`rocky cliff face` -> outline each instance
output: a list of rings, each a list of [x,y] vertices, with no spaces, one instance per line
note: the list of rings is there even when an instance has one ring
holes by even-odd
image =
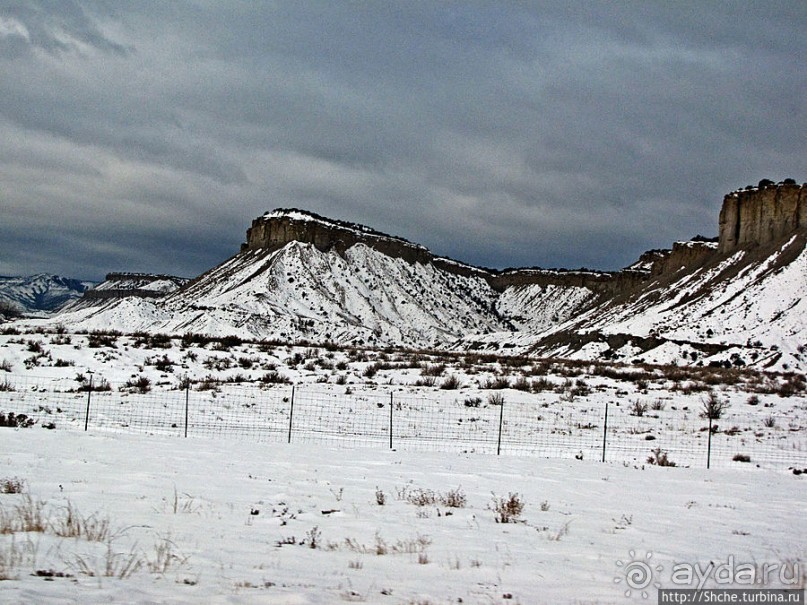
[[[584,288],[602,296],[612,296],[620,292],[632,289],[646,280],[648,276],[646,272],[628,269],[616,272],[604,272],[585,270],[514,269],[488,275],[487,280],[496,291],[503,292],[509,288],[532,285],[544,287],[555,286],[563,288]]]
[[[348,248],[360,243],[394,258],[400,258],[409,262],[429,263],[433,257],[425,247],[412,243],[404,239],[379,232],[365,226],[325,218],[309,212],[293,209],[278,209],[253,220],[251,227],[247,231],[247,241],[242,246],[242,250],[265,249],[271,251],[281,248],[290,242],[297,241],[314,245],[319,251],[326,252],[333,250],[343,255]]]
[[[606,272],[586,270],[570,270],[518,269],[498,271],[475,267],[446,258],[436,257],[426,248],[398,237],[385,234],[364,226],[325,218],[309,212],[295,209],[277,209],[254,220],[247,232],[246,243],[242,244],[241,250],[263,250],[270,252],[277,250],[294,241],[311,244],[322,252],[336,251],[343,256],[348,249],[360,243],[393,258],[399,258],[410,263],[431,264],[443,271],[466,277],[478,277],[487,281],[492,288],[501,292],[512,286],[534,285],[549,286],[585,287],[602,294],[609,294],[629,288],[645,279],[645,273],[636,271]]]
[[[733,192],[725,196],[719,219],[719,253],[730,253],[740,248],[771,243],[807,226],[807,184],[799,185],[792,180],[777,184],[767,181],[761,181],[759,186]]]
[[[718,247],[717,243],[709,241],[686,241],[684,242],[675,242],[671,250],[663,250],[651,265],[650,272],[652,276],[658,276],[666,274],[671,274],[686,268],[703,265],[708,259],[714,256]]]

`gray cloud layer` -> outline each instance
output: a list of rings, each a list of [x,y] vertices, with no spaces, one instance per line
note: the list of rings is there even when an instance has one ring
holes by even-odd
[[[644,250],[698,234],[715,234],[721,195],[762,178],[804,180],[807,10],[802,2],[689,3],[600,2],[279,2],[258,3],[30,2],[0,4],[0,274],[48,271],[94,279],[111,270],[145,270],[193,276],[234,254],[252,218],[275,207],[299,207],[400,235],[463,261],[494,267],[537,265],[615,269],[630,263]]]

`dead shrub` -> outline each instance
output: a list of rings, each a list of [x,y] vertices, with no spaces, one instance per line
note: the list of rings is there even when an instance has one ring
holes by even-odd
[[[496,523],[515,523],[522,522],[521,518],[525,504],[518,493],[510,492],[507,497],[497,497],[494,493],[491,508],[494,513]]]
[[[665,467],[673,467],[677,466],[675,462],[671,461],[668,456],[668,452],[658,447],[651,451],[651,455],[647,458],[647,463],[654,465]]]

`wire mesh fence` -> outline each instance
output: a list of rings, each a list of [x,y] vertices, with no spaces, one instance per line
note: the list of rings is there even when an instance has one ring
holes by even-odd
[[[584,397],[561,401],[551,394],[508,391],[505,397],[445,397],[434,391],[409,389],[357,388],[337,392],[325,385],[296,386],[279,384],[218,384],[211,388],[205,383],[139,389],[135,386],[85,383],[78,386],[73,379],[7,378],[0,386],[0,424],[20,424],[20,413],[30,422],[45,428],[172,435],[178,437],[235,437],[261,442],[304,442],[346,446],[532,456],[697,467],[722,467],[750,464],[765,468],[807,469],[807,426],[791,415],[766,413],[761,423],[759,414],[729,413],[713,422],[684,405],[638,410],[624,401]]]

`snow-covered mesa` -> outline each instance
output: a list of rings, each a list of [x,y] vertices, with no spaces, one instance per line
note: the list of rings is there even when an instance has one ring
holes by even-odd
[[[436,262],[412,262],[386,254],[361,242],[342,251],[321,249],[310,242],[292,241],[276,249],[245,249],[185,286],[160,298],[124,297],[103,299],[101,304],[78,304],[68,308],[53,320],[73,330],[108,329],[172,333],[197,332],[218,336],[232,334],[243,338],[300,340],[386,346],[431,347],[595,359],[620,359],[630,363],[725,364],[784,370],[803,370],[802,350],[806,343],[807,258],[803,234],[793,236],[762,255],[744,250],[720,257],[711,242],[679,243],[673,253],[651,254],[622,274],[528,270],[497,274],[440,259]],[[676,261],[694,250],[696,261]],[[156,290],[161,281],[148,286]]]

